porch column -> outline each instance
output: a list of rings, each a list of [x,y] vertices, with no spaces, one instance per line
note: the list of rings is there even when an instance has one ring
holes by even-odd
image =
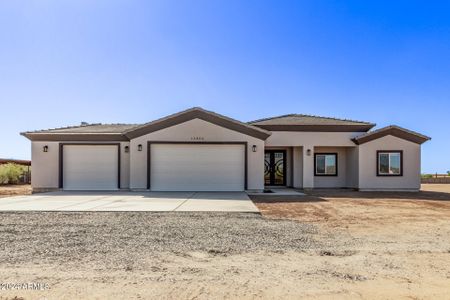
[[[303,188],[306,189],[310,189],[314,188],[314,146],[312,145],[305,145],[304,144],[302,153],[303,155]]]

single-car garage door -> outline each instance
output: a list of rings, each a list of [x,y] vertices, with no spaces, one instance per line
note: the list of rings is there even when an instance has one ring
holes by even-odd
[[[119,181],[119,156],[118,145],[66,145],[63,146],[63,188],[66,190],[113,190],[118,189]]]
[[[242,144],[150,144],[150,189],[156,191],[243,191],[245,188],[245,146]]]

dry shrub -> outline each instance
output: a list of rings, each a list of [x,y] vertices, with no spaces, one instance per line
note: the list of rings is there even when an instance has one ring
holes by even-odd
[[[12,163],[8,163],[6,164],[0,165],[0,184],[15,184],[19,183],[21,175],[22,175],[23,171],[23,167],[19,165]]]

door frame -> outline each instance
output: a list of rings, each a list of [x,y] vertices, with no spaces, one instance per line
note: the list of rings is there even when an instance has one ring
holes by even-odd
[[[121,144],[119,143],[60,143],[59,146],[59,162],[58,160],[59,168],[59,188],[62,189],[64,188],[63,184],[64,180],[63,181],[64,168],[63,164],[64,146],[117,146],[118,164],[118,171],[117,188],[120,189],[121,187]]]
[[[147,189],[151,191],[151,144],[178,144],[209,145],[244,145],[244,190],[247,190],[248,176],[248,142],[245,141],[241,142],[229,141],[231,142],[218,142],[198,141],[194,142],[184,141],[147,141]]]
[[[265,184],[265,181],[264,184],[266,186],[286,186],[287,184],[286,172],[287,158],[287,151],[285,150],[269,149],[265,149],[264,152],[264,157],[266,153],[270,153],[270,160],[271,160],[270,164],[273,165],[274,155],[274,153],[283,153],[283,183],[281,184],[275,184],[274,181],[274,174],[273,170],[271,170],[270,175],[270,184]],[[265,161],[265,157],[264,158]]]

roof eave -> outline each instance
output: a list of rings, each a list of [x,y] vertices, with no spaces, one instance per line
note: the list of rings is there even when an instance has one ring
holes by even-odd
[[[391,125],[374,131],[352,139],[353,142],[358,145],[361,145],[369,142],[389,135],[409,141],[418,144],[422,144],[432,139],[430,137],[426,136],[419,133],[415,132],[396,126]]]
[[[32,141],[62,141],[60,142],[69,141],[97,141],[101,142],[106,141],[130,141],[125,135],[118,133],[42,133],[22,132],[21,135],[27,138]]]

